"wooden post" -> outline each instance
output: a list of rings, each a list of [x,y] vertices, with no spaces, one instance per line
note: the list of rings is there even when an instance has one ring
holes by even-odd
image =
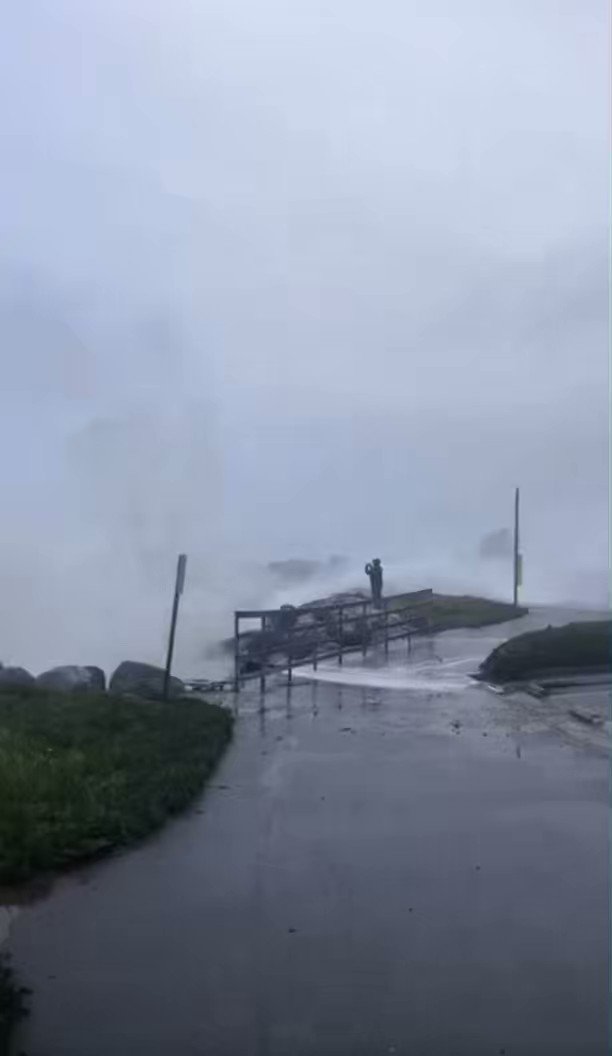
[[[314,647],[313,658],[313,670],[316,672],[318,669],[318,627],[317,627]]]
[[[385,601],[384,618],[384,642],[385,656],[388,657],[389,649],[388,624],[388,609]]]
[[[520,495],[518,486],[515,490],[514,523],[513,569],[513,603],[515,607],[518,605],[518,591],[520,579],[520,561],[519,538],[519,513]]]
[[[263,644],[260,679],[260,692],[265,694],[266,684],[266,657],[265,653],[266,645],[265,639],[266,625],[266,618],[265,615],[261,617],[261,624],[262,644]]]
[[[367,652],[367,632],[368,628],[367,621],[367,609],[368,603],[364,601],[362,609],[362,655],[365,659]]]
[[[344,633],[343,608],[339,606],[338,613],[338,663],[341,667],[343,664],[343,641]]]
[[[240,618],[235,611],[234,618],[234,689],[236,693],[240,691],[240,656],[239,633],[239,626]]]
[[[178,558],[174,594],[170,628],[166,662],[163,685],[163,699],[168,700],[169,688],[174,647],[177,618],[178,614],[179,600],[183,590],[185,578],[186,563],[187,559],[185,554],[180,554]]]
[[[293,659],[293,628],[290,626],[288,633],[287,651],[288,659],[288,683],[291,684],[293,679],[293,673],[292,669]]]

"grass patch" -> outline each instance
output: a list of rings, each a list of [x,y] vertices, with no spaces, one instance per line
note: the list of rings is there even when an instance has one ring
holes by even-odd
[[[528,613],[528,609],[501,601],[467,595],[452,595],[434,594],[431,607],[432,628],[434,632],[465,628],[476,628],[504,622],[524,616]],[[400,598],[394,603],[394,607],[401,607],[402,599]]]
[[[609,670],[611,661],[611,639],[612,622],[607,620],[570,623],[561,627],[553,627],[520,635],[505,642],[492,651],[480,667],[479,674],[481,678],[496,682],[505,682],[557,673]]]
[[[476,628],[512,620],[527,615],[527,608],[496,600],[466,595],[460,596],[433,594],[432,617],[434,629],[438,631],[456,628]]]
[[[15,883],[129,843],[157,828],[166,817],[179,811],[195,796],[214,767],[231,735],[232,717],[220,707],[193,700],[170,703],[124,700],[101,696],[64,696],[39,690],[25,689],[0,693],[0,883]]]

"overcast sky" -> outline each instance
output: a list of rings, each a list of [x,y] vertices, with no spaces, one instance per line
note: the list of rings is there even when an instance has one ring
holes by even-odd
[[[543,573],[558,575],[558,594],[602,598],[607,556],[608,0],[137,0],[23,0],[6,8],[0,40],[0,328],[3,388],[0,427],[5,502],[1,532],[5,608],[0,618],[0,660],[32,655],[28,636],[58,649],[96,650],[100,632],[94,613],[126,612],[117,634],[139,621],[136,603],[121,596],[163,576],[178,550],[187,548],[223,595],[236,559],[378,553],[388,562],[464,560],[486,531],[510,523],[514,484],[523,488],[526,591],[537,594]],[[146,624],[135,644],[146,651],[149,632]],[[92,629],[82,638],[84,610]]]

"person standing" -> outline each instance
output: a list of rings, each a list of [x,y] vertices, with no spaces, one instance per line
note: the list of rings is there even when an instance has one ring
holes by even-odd
[[[371,563],[365,565],[365,573],[369,576],[373,603],[376,607],[380,607],[382,599],[383,583],[383,567],[379,558],[375,558]]]

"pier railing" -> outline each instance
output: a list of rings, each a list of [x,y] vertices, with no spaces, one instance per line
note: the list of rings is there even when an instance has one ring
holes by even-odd
[[[389,642],[405,638],[410,649],[413,634],[426,632],[431,628],[433,593],[431,588],[383,598],[378,606],[369,599],[296,607],[288,606],[277,609],[259,609],[237,610],[234,615],[234,687],[237,692],[246,681],[258,678],[263,692],[267,678],[275,674],[285,674],[291,683],[295,667],[308,665],[316,669],[319,662],[335,658],[340,666],[347,653],[360,652],[365,657],[369,649],[382,646],[388,655]],[[260,624],[256,629],[243,630],[246,621]]]

